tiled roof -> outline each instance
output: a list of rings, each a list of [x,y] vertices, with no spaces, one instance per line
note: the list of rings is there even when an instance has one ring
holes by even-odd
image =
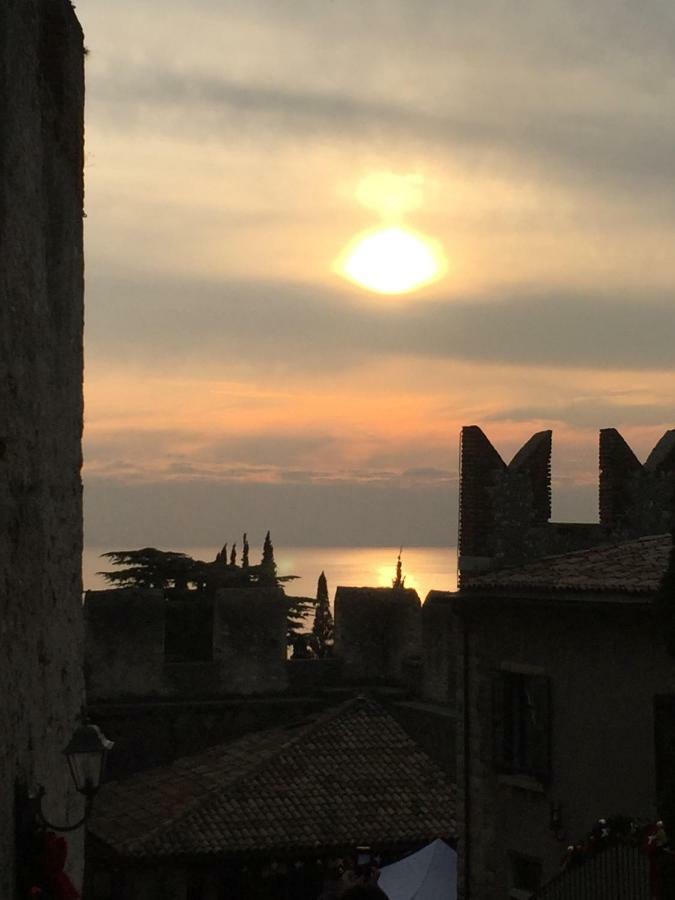
[[[138,858],[180,855],[220,856],[256,852],[275,853],[309,851],[347,846],[425,843],[437,837],[451,838],[455,832],[455,790],[447,775],[427,756],[384,708],[370,699],[356,698],[294,731],[285,729],[262,732],[161,768],[139,773],[126,780],[103,786],[89,830],[119,855]]]
[[[480,575],[465,577],[462,588],[474,593],[487,589],[513,589],[553,591],[577,591],[640,594],[656,592],[667,568],[671,545],[670,534],[643,537],[629,541],[543,558],[523,565],[505,568]]]

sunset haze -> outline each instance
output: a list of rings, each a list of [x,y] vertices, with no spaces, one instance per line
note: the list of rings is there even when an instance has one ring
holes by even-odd
[[[642,460],[674,420],[675,124],[665,113],[675,99],[675,10],[666,3],[639,6],[547,0],[539,4],[389,0],[196,1],[86,0],[78,6],[87,42],[86,225],[87,272],[85,476],[87,541],[94,546],[198,546],[250,533],[257,542],[270,527],[278,544],[451,546],[456,542],[458,433],[464,424],[480,424],[506,460],[538,429],[554,429],[554,517],[593,520],[597,509],[597,430],[617,426]],[[431,280],[391,298],[345,279],[334,262],[357,235],[394,225],[421,235],[443,254],[444,266]]]

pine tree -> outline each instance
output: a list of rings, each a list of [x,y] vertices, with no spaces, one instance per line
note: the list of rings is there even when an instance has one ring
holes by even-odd
[[[163,589],[186,589],[189,583],[199,584],[201,569],[205,564],[195,560],[183,553],[164,551],[153,548],[143,548],[138,550],[109,551],[101,555],[105,558],[110,559],[114,565],[126,567],[115,571],[99,572],[109,584],[119,588],[129,587]]]
[[[234,543],[231,550],[229,564],[232,566],[236,566],[236,543]]]
[[[308,624],[307,619],[310,614],[315,608],[316,601],[311,598],[307,598],[284,595],[284,600],[286,604],[287,612],[287,645],[292,646],[298,637],[308,632]]]
[[[317,585],[316,607],[313,627],[312,631],[318,640],[321,656],[325,656],[328,649],[332,644],[334,635],[334,626],[332,613],[330,608],[327,581],[323,570],[319,577]]]
[[[392,587],[396,590],[403,590],[405,586],[405,576],[402,576],[402,560],[401,562],[402,547],[401,547],[398,555],[396,569],[396,576],[392,583]]]

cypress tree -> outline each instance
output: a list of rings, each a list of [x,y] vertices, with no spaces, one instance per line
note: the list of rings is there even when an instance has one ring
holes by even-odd
[[[401,562],[402,546],[398,555],[396,569],[396,576],[392,583],[392,587],[397,590],[403,590],[405,586],[405,576],[402,576],[402,560]]]
[[[269,530],[268,530],[265,538],[261,563],[259,568],[260,572],[260,579],[261,583],[273,584],[277,584],[276,571],[276,564],[274,558],[274,551]]]
[[[330,608],[327,581],[323,570],[319,577],[317,585],[316,606],[313,628],[313,633],[318,639],[321,657],[325,655],[328,647],[333,642],[334,632],[334,626],[332,614]]]
[[[247,539],[247,534],[245,533],[243,534],[242,553],[242,569],[249,569],[249,545]]]
[[[231,550],[229,562],[231,566],[236,566],[236,543],[234,543]]]

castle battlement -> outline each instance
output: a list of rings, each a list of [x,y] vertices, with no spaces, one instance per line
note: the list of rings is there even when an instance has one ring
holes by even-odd
[[[544,556],[586,548],[610,540],[619,540],[664,532],[670,530],[675,502],[675,430],[667,431],[642,465],[617,429],[601,429],[599,439],[599,523],[551,523],[551,466],[552,432],[548,430],[533,434],[507,465],[479,426],[465,426],[461,432],[459,559],[459,576]]]

